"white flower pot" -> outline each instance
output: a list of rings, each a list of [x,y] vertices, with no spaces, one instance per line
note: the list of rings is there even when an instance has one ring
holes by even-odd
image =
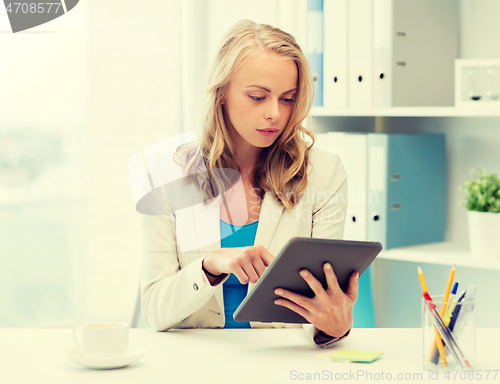
[[[478,258],[500,258],[500,213],[468,211],[469,238],[470,244],[470,250],[473,257]]]

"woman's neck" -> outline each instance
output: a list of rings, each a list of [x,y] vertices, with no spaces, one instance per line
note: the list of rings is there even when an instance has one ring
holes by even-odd
[[[259,157],[262,148],[253,147],[252,149],[245,151],[241,151],[236,150],[235,159],[236,162],[240,168],[240,171],[242,179],[250,179],[255,168],[257,164]]]

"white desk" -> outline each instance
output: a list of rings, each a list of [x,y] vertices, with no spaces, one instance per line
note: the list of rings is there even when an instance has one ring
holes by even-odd
[[[384,329],[354,329],[349,336],[330,349],[318,348],[309,344],[302,329],[200,330],[175,330],[164,332],[142,329],[131,329],[130,344],[147,348],[148,352],[141,360],[125,368],[110,370],[91,370],[72,363],[63,356],[63,351],[73,346],[71,329],[0,329],[0,384],[57,384],[142,383],[146,384],[163,383],[173,384],[182,383],[255,383],[340,382],[367,382],[366,378],[369,373],[373,382],[389,381],[387,375],[392,374],[392,381],[405,382],[430,382],[428,372],[422,370],[421,361],[421,329]],[[500,372],[490,372],[489,380],[485,380],[485,370],[500,370],[500,329],[477,329],[476,370],[483,370],[481,380],[454,380],[462,382],[500,382]],[[384,352],[384,358],[370,364],[358,364],[338,363],[315,359],[314,354],[342,349],[352,349]],[[454,382],[440,377],[439,382]],[[344,379],[335,376],[344,373]]]

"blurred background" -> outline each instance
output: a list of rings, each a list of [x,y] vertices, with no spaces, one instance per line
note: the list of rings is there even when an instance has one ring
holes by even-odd
[[[138,286],[141,261],[141,231],[139,215],[134,209],[129,186],[127,164],[133,155],[151,144],[186,131],[201,132],[200,121],[208,68],[223,34],[239,19],[245,18],[281,27],[303,42],[305,31],[305,1],[273,1],[255,0],[251,2],[220,0],[198,1],[81,0],[70,12],[50,22],[22,32],[12,34],[6,12],[0,12],[0,231],[0,327],[67,326],[97,319],[127,321],[131,318]]]

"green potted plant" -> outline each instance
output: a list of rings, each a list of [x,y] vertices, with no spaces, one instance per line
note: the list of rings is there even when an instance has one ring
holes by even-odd
[[[467,179],[464,186],[459,187],[459,190],[465,191],[465,200],[460,203],[468,209],[469,238],[471,253],[474,257],[486,258],[487,257],[500,257],[500,177],[498,174],[488,173],[483,167],[479,171],[471,170],[472,175],[472,179]]]

